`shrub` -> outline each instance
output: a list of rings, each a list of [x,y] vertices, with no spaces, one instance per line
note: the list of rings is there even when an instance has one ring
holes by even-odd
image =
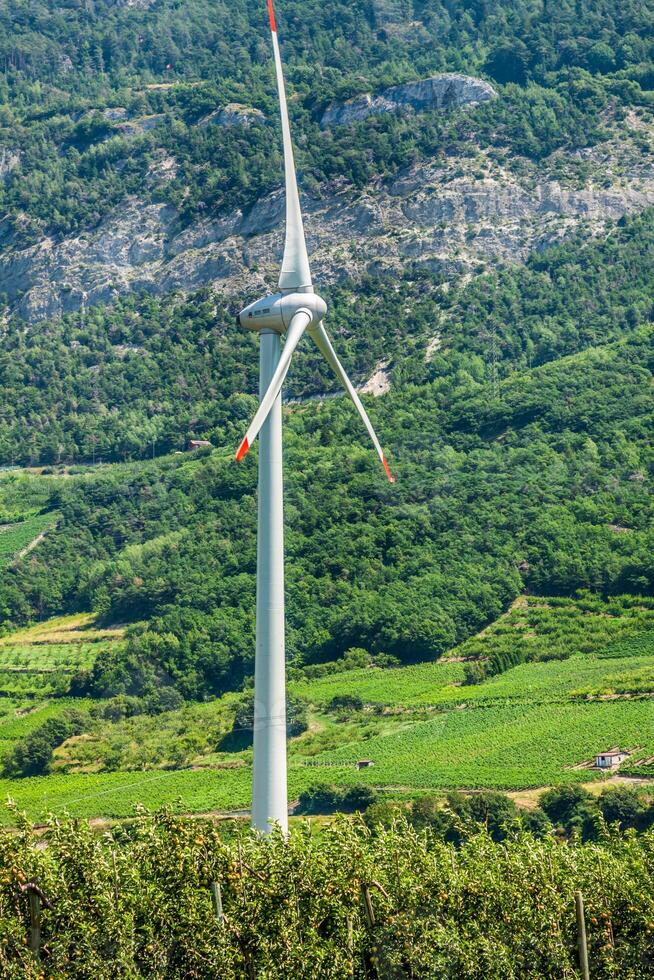
[[[378,795],[374,789],[365,785],[355,785],[348,788],[334,785],[317,784],[302,792],[299,797],[298,814],[329,814],[337,812],[348,813],[365,811],[377,801]]]
[[[36,729],[18,741],[16,745],[4,761],[3,772],[5,776],[16,777],[24,777],[47,774],[51,769],[54,749],[74,735],[80,734],[88,724],[89,714],[72,710],[56,718],[49,719]]]

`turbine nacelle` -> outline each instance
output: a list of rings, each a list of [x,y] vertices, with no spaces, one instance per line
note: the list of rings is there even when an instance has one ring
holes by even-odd
[[[256,301],[244,309],[237,317],[237,321],[243,328],[253,331],[271,330],[281,334],[285,333],[298,313],[305,312],[308,318],[306,326],[316,326],[327,314],[327,306],[323,299],[314,293],[284,293],[280,292]]]

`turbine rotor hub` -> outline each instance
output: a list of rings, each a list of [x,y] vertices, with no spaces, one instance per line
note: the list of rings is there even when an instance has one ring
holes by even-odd
[[[309,326],[317,325],[327,314],[327,305],[321,297],[312,292],[302,293],[298,292],[286,293],[280,292],[254,302],[244,309],[237,317],[238,324],[248,330],[258,332],[272,330],[282,335],[289,327],[293,318],[298,312],[306,311],[310,318]]]

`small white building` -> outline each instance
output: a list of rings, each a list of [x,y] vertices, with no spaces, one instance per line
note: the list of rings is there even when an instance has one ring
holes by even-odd
[[[596,756],[596,767],[600,769],[610,769],[618,766],[629,757],[630,753],[617,747],[615,747]]]
[[[366,769],[370,768],[374,766],[374,760],[364,759],[366,760],[358,760],[356,766],[358,770]]]

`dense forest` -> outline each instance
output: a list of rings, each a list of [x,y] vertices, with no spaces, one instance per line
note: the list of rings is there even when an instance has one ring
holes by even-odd
[[[204,437],[225,448],[240,441],[243,424],[253,408],[258,375],[256,339],[234,325],[233,305],[204,291],[188,297],[127,297],[110,308],[96,307],[45,325],[28,327],[16,320],[6,323],[0,355],[0,384],[6,396],[0,414],[0,462],[5,465],[45,465],[140,459],[186,448],[189,438]],[[501,413],[512,386],[496,387],[515,373],[516,379],[548,362],[622,338],[650,322],[654,305],[654,214],[646,211],[642,216],[619,221],[602,239],[588,239],[580,232],[566,243],[533,255],[524,266],[508,266],[458,287],[427,273],[407,273],[401,281],[373,278],[325,291],[330,304],[330,328],[348,372],[361,384],[382,360],[390,361],[393,391],[404,400],[419,386],[419,397],[453,413],[448,427],[463,429],[466,400],[484,398],[484,412]],[[307,343],[298,351],[284,392],[290,400],[339,390],[316,351]],[[384,437],[400,453],[415,436],[398,430],[396,410],[383,414],[390,421]],[[425,350],[436,336],[441,342],[427,359]],[[352,302],[356,296],[365,307],[365,319]],[[358,431],[347,406],[343,417],[352,419],[352,435]],[[338,406],[323,407],[340,415]]]
[[[2,233],[16,243],[36,240],[45,233],[61,236],[95,224],[128,194],[175,204],[183,221],[240,204],[245,206],[280,183],[277,116],[264,2],[201,0],[124,4],[106,0],[26,3],[12,0],[0,11],[0,143],[8,161],[0,191],[0,206],[7,214]],[[477,145],[494,148],[511,168],[561,149],[592,145],[629,108],[652,106],[654,25],[654,4],[632,0],[618,6],[605,0],[521,0],[510,4],[441,0],[371,0],[353,5],[339,0],[286,0],[280,14],[303,188],[316,193],[335,177],[360,187],[373,178],[390,176],[417,158],[475,154]],[[503,98],[468,112],[375,117],[349,128],[322,132],[319,119],[329,102],[441,71],[456,71],[488,77],[499,87]],[[264,123],[247,127],[211,125],[213,112],[234,102],[263,111]],[[172,157],[176,166],[161,179],[157,164]]]

